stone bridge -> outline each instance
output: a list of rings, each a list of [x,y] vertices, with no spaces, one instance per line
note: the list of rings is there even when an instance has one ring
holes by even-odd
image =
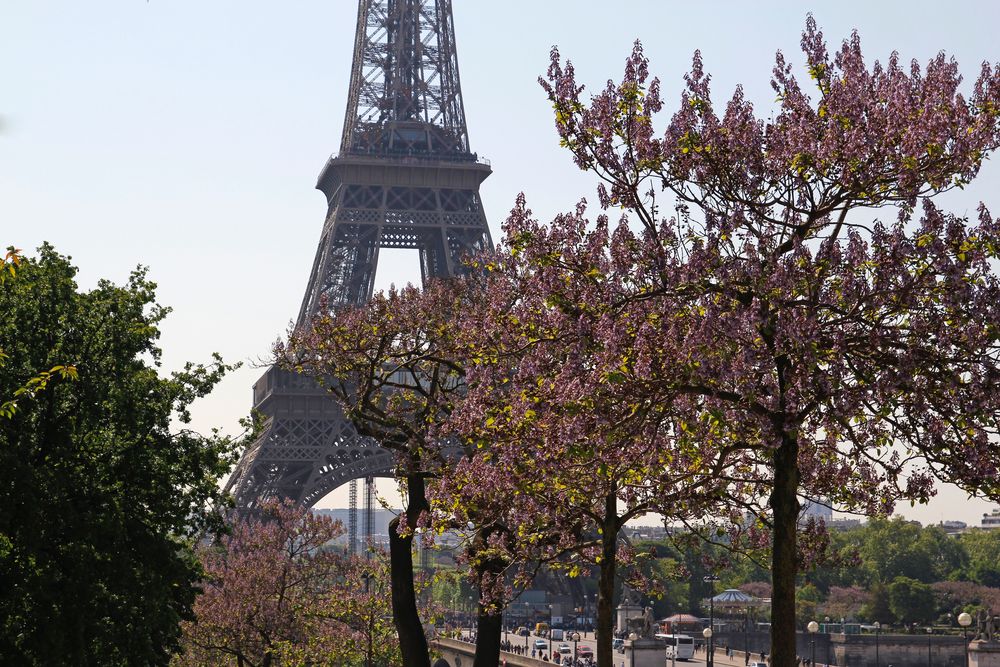
[[[472,667],[475,651],[475,644],[450,638],[437,638],[431,642],[432,650],[436,651],[441,657],[432,663],[433,667]],[[502,651],[500,655],[501,659],[500,666],[513,667],[554,667],[553,663],[530,657]]]

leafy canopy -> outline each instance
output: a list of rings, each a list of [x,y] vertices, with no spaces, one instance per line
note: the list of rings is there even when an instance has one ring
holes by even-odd
[[[7,664],[164,664],[177,643],[180,619],[189,616],[200,571],[192,556],[191,539],[214,522],[209,507],[221,501],[216,481],[231,465],[231,441],[170,428],[175,417],[185,422],[189,403],[210,391],[228,368],[217,357],[209,366],[191,365],[167,378],[160,376],[159,324],[169,311],[155,302],[155,286],[139,268],[122,287],[103,280],[92,291],[79,290],[74,280],[76,269],[50,246],[43,245],[36,258],[21,259],[15,278],[0,283],[0,348],[7,355],[0,376],[0,397],[18,396],[17,407],[0,418],[0,580],[9,583],[0,589],[0,662]],[[76,382],[46,380],[45,392],[31,382],[39,369],[75,368]],[[34,390],[17,395],[25,385]]]

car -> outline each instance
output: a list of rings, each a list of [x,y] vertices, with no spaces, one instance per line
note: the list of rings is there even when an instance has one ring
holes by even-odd
[[[572,653],[572,649],[569,645],[564,643],[559,645],[558,650],[557,648],[558,653],[562,654],[567,655]]]
[[[548,641],[544,639],[536,639],[534,643],[534,647],[539,650],[548,648]]]
[[[749,662],[748,667],[767,667],[766,663],[757,661],[753,662]]]
[[[518,636],[529,636],[529,632],[528,628],[522,626],[522,627],[517,628],[516,632]]]
[[[584,659],[593,658],[593,651],[591,647],[587,646],[579,646],[577,654],[580,659]]]
[[[620,653],[624,653],[624,638],[613,638],[612,648],[620,652]]]

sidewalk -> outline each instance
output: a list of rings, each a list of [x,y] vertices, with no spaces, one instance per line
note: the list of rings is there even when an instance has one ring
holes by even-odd
[[[723,650],[717,648],[714,662],[717,667],[744,667],[747,663],[742,651],[734,651],[733,657],[726,657]],[[704,666],[707,657],[705,652],[699,652],[695,654],[694,659]],[[758,653],[751,653],[750,662],[759,661],[760,657]],[[822,662],[818,660],[815,667],[828,667]],[[666,664],[671,667],[669,658]],[[770,663],[769,657],[765,662]]]

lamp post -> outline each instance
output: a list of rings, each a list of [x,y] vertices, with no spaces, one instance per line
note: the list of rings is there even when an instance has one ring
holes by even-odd
[[[807,625],[807,631],[809,632],[810,638],[811,654],[810,665],[814,667],[815,665],[815,634],[819,629],[819,624],[815,621],[810,621]]]
[[[962,627],[965,655],[965,665],[968,667],[969,663],[969,657],[967,633],[967,628],[972,624],[972,616],[966,612],[962,612],[957,618],[958,624]]]
[[[826,647],[826,666],[829,667],[830,661],[831,640],[830,633],[830,627],[831,620],[829,616],[825,616],[825,625],[824,629],[827,636]]]
[[[548,651],[549,659],[552,660],[552,604],[548,604],[549,617],[548,622],[549,627],[548,634]]]
[[[713,629],[710,627],[704,629],[702,633],[706,641],[706,647],[709,647],[712,643]],[[707,654],[707,661],[706,663],[708,667],[712,667],[713,663],[713,656],[710,650]]]
[[[874,625],[876,636],[875,642],[876,662],[876,667],[880,667],[879,654],[879,634],[881,626],[880,622],[876,621],[873,625]]]
[[[596,607],[596,593],[594,596],[586,595],[584,597],[584,637],[586,637],[587,631],[587,627],[589,627],[590,623],[589,611],[591,598],[593,597]]]
[[[468,599],[469,603],[468,609],[469,627],[469,637],[470,641],[472,640],[473,630],[473,597],[470,595]]]
[[[577,643],[580,639],[580,635],[578,631],[574,631],[571,636],[573,643],[573,659],[574,665],[577,661]]]
[[[744,643],[745,665],[749,665],[749,646],[748,642],[749,622],[749,610],[750,608],[748,604],[745,608],[744,637]]]
[[[528,612],[529,606],[527,602],[525,602],[525,632],[524,636],[525,640],[524,651],[524,655],[527,656],[528,654],[528,643],[530,634],[530,630],[527,627],[529,623],[528,616]]]
[[[708,641],[708,656],[707,667],[714,667],[714,641],[712,638],[714,631],[714,588],[715,582],[719,581],[719,577],[715,575],[707,575],[703,577],[703,582],[711,584],[710,599],[710,628],[712,632],[705,636]]]
[[[928,627],[925,628],[927,635],[928,640],[927,647],[928,652],[927,655],[928,659],[927,663],[928,667],[932,667],[931,658],[931,647],[932,649],[931,640],[931,636],[933,631],[932,627]]]

